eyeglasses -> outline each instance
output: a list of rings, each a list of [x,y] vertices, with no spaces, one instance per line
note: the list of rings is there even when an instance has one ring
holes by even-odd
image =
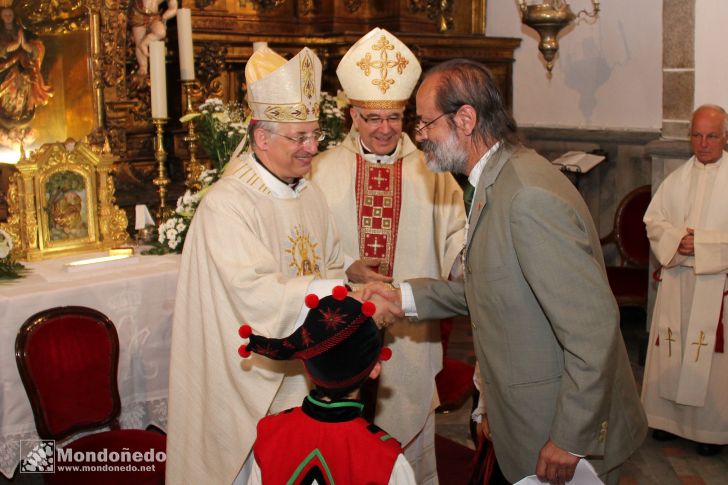
[[[403,120],[403,114],[399,113],[391,115],[387,117],[381,117],[375,114],[369,115],[365,115],[358,110],[357,111],[358,116],[368,125],[373,127],[377,127],[382,125],[386,121],[391,125],[401,125]]]
[[[299,146],[303,146],[308,142],[313,142],[317,143],[323,141],[325,138],[325,133],[318,131],[305,135],[299,135],[295,137],[292,137],[281,134],[275,132],[269,131],[272,135],[276,135],[287,139],[293,142]]]
[[[421,118],[416,122],[415,127],[415,131],[420,135],[424,134],[424,132],[428,131],[431,126],[441,118],[444,116],[453,115],[458,111],[449,112],[443,113],[432,120],[428,122],[424,122]]]

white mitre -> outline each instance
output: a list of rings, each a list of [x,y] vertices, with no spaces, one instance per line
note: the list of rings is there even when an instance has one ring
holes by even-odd
[[[268,47],[263,47],[252,54],[246,65],[245,72],[247,87],[247,101],[254,120],[281,122],[305,122],[318,120],[320,105],[320,90],[322,69],[320,60],[312,50],[304,48],[294,57],[288,61]]]
[[[366,109],[397,109],[406,105],[421,74],[421,67],[417,59],[410,49],[396,37],[384,29],[375,28],[354,44],[343,57],[337,68],[336,72],[342,86],[351,104]]]

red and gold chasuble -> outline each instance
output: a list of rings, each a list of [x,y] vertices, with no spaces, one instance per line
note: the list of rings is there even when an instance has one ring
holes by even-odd
[[[398,227],[402,199],[402,158],[391,164],[379,164],[367,162],[357,153],[356,196],[357,202],[359,237],[359,248],[360,258],[365,261],[375,259],[380,262],[371,269],[383,275],[392,276]]]

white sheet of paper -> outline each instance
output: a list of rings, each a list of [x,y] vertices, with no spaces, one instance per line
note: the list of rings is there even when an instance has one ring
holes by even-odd
[[[154,226],[155,224],[154,220],[151,215],[146,205],[142,204],[137,204],[135,207],[135,230],[143,229],[147,226],[150,225]]]
[[[598,476],[592,465],[585,459],[582,459],[578,462],[573,479],[567,482],[567,484],[580,485],[605,485]],[[542,485],[547,482],[543,482],[536,477],[536,475],[532,475],[524,478],[514,484],[515,485]]]
[[[604,156],[587,153],[580,151],[569,151],[553,161],[552,163],[561,167],[567,171],[585,173],[589,171],[604,160],[606,160]]]

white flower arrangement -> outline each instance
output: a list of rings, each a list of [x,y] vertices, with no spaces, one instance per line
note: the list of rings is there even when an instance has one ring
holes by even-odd
[[[250,118],[246,119],[241,105],[236,103],[226,103],[216,98],[210,98],[200,105],[198,113],[192,113],[180,118],[183,123],[194,120],[200,143],[212,160],[214,168],[203,172],[199,178],[201,189],[195,192],[188,190],[178,199],[174,214],[158,226],[157,240],[148,254],[181,253],[191,221],[202,198],[219,176],[235,149],[245,136]],[[345,110],[350,104],[343,91],[338,91],[336,97],[322,91],[321,95],[319,123],[322,131],[326,136],[319,144],[320,151],[337,146],[347,135]]]
[[[13,247],[12,240],[10,236],[6,231],[0,230],[0,259],[4,259],[10,254]]]
[[[235,149],[247,133],[248,119],[246,119],[245,111],[242,105],[238,103],[225,103],[217,98],[209,98],[199,106],[199,112],[187,114],[180,119],[184,123],[194,120],[200,144],[213,162],[213,167],[220,171],[228,161]]]
[[[0,280],[16,279],[24,276],[25,268],[22,264],[14,261],[12,253],[13,245],[12,238],[5,230],[0,230]]]
[[[193,216],[202,198],[209,188],[219,177],[217,169],[210,169],[202,172],[198,180],[202,189],[194,192],[188,189],[183,195],[178,198],[176,207],[173,215],[159,225],[157,231],[158,235],[157,240],[158,245],[148,252],[154,254],[160,254],[172,252],[181,253],[183,248],[185,238]]]

